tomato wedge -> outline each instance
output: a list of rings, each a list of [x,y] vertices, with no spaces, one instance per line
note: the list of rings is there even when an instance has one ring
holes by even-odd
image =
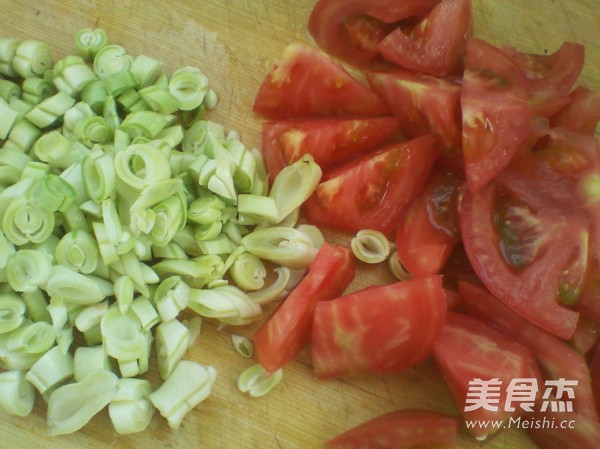
[[[468,428],[481,441],[498,430],[484,424],[493,421],[506,422],[509,418],[520,413],[518,405],[513,412],[504,407],[507,396],[507,388],[513,379],[541,379],[536,360],[529,350],[518,342],[489,326],[482,320],[449,310],[446,323],[441,335],[434,346],[433,354],[437,364],[465,420],[469,423]],[[469,383],[478,381],[493,381],[501,383],[499,391],[494,391],[494,397],[498,398],[498,402],[488,407],[479,407],[468,401]]]
[[[530,105],[525,75],[519,66],[498,48],[482,40],[474,38],[468,42],[466,61],[461,98],[462,116],[462,148],[468,185],[471,191],[477,191],[498,175],[509,163],[529,135],[533,113]]]
[[[584,64],[585,50],[583,45],[577,43],[565,42],[555,53],[548,55],[530,54],[519,52],[514,49],[505,47],[503,50],[522,68],[527,78],[527,86],[530,97],[530,103],[536,113],[548,117],[564,107],[569,101],[569,94],[580,75]]]
[[[467,40],[472,34],[472,9],[471,0],[445,0],[433,8],[421,22],[407,30],[397,28],[380,41],[377,48],[385,59],[402,67],[418,72],[442,78],[451,75],[461,75],[464,68],[464,58]]]
[[[438,273],[446,263],[454,247],[460,240],[460,234],[458,212],[459,195],[464,185],[464,177],[457,172],[442,166],[436,166],[433,171],[427,183],[419,196],[401,218],[396,233],[396,243],[398,256],[402,265],[414,276],[424,276]]]
[[[591,383],[596,402],[597,409],[600,410],[600,345],[597,345],[596,347],[590,363],[590,367]]]
[[[458,430],[458,423],[456,419],[450,416],[432,411],[416,409],[408,409],[389,412],[376,417],[349,430],[325,443],[328,449],[363,449],[367,448],[376,449],[454,449]]]
[[[319,0],[314,7],[309,17],[308,30],[318,45],[330,54],[348,63],[361,67],[368,66],[378,57],[377,43],[394,28],[397,22],[413,17],[421,17],[427,14],[441,0],[405,0],[401,1],[389,0]]]
[[[292,120],[265,122],[262,127],[262,153],[270,179],[274,178],[283,167],[294,162],[307,153],[313,155],[315,161],[323,170],[340,163],[348,161],[357,155],[372,150],[388,141],[399,128],[397,119],[390,117],[379,117],[375,118],[353,118],[349,119],[333,118],[314,119],[310,120]]]
[[[400,69],[368,72],[366,76],[371,86],[388,104],[394,115],[398,117],[401,128],[409,136],[414,138],[424,134],[431,133],[435,136],[440,155],[440,160],[450,166],[462,170],[464,166],[461,149],[462,141],[460,99],[461,88],[458,83]]]
[[[270,119],[279,119],[322,116],[378,116],[391,115],[385,102],[367,87],[349,74],[342,66],[335,62],[327,55],[313,46],[299,42],[288,45],[276,65],[261,84],[253,105],[254,112]]]
[[[310,340],[314,309],[319,301],[331,300],[342,294],[354,277],[355,271],[354,257],[350,249],[324,243],[309,267],[308,273],[289,295],[275,312],[259,329],[254,336],[254,344],[258,360],[268,373],[272,373],[282,367],[300,351]]]
[[[587,356],[596,346],[600,338],[600,323],[590,319],[585,316],[580,316],[577,327],[570,341],[571,345],[580,353]]]
[[[582,86],[578,86],[571,94],[569,103],[553,115],[550,119],[550,125],[555,128],[560,127],[576,132],[594,136],[600,120],[600,97],[597,93]]]
[[[584,358],[581,354],[566,343],[544,331],[511,310],[495,298],[483,287],[464,282],[459,282],[459,293],[461,305],[466,312],[496,326],[531,350],[538,360],[547,378],[556,380],[560,379],[577,380],[579,385],[573,387],[574,393],[573,403],[574,411],[583,416],[593,420],[598,420],[600,416],[595,401],[590,378],[590,372]]]
[[[433,138],[429,135],[385,147],[375,152],[325,173],[315,192],[304,205],[303,209],[311,223],[336,230],[354,233],[366,228],[378,230],[389,236],[393,233],[403,212],[418,195],[426,181],[436,157]]]
[[[399,371],[416,365],[430,355],[432,348],[440,333],[446,317],[446,304],[441,275],[400,282],[383,286],[371,287],[331,301],[320,302],[315,309],[311,347],[311,353],[315,374],[319,378],[329,378],[346,375],[368,374]]]

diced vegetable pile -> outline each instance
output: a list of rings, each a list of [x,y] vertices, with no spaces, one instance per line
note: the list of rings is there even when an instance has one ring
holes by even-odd
[[[456,416],[415,409],[390,411],[353,429],[343,429],[324,444],[331,448],[455,448],[458,431],[483,442],[515,420],[529,421],[528,433],[539,448],[596,449],[600,442],[600,347],[597,330],[600,312],[600,146],[595,134],[600,118],[600,96],[577,83],[584,63],[584,46],[568,41],[550,55],[533,55],[473,38],[471,0],[318,0],[307,24],[315,43],[291,42],[257,91],[252,111],[263,117],[261,150],[246,148],[237,134],[205,116],[218,100],[200,69],[185,66],[167,76],[160,62],[109,43],[101,30],[83,30],[75,37],[79,54],[54,61],[47,43],[1,37],[0,43],[0,204],[0,368],[0,410],[24,417],[32,411],[36,389],[48,402],[48,429],[54,435],[76,431],[106,405],[118,433],[143,431],[157,408],[173,428],[209,394],[218,370],[183,358],[200,330],[201,316],[234,326],[264,320],[251,340],[234,335],[231,342],[241,356],[259,360],[239,376],[238,389],[253,396],[265,395],[280,382],[284,365],[308,347],[316,379],[402,371],[432,358],[456,401]],[[347,291],[361,264],[386,264],[398,282]],[[144,377],[154,348],[163,385],[154,390]],[[347,236],[348,245],[326,242],[320,228]],[[272,315],[265,319],[262,305],[283,299]],[[545,421],[575,425],[538,426]]]
[[[106,405],[117,433],[139,432],[149,424],[156,408],[177,429],[186,413],[209,395],[217,374],[216,368],[181,359],[200,332],[201,317],[214,318],[223,324],[242,325],[262,318],[262,305],[281,298],[301,277],[324,241],[318,227],[296,224],[300,205],[312,194],[322,172],[309,155],[282,170],[269,188],[260,150],[245,147],[237,133],[207,119],[204,112],[216,106],[217,99],[204,74],[196,67],[182,67],[167,77],[159,61],[144,55],[132,56],[121,46],[108,43],[105,31],[86,29],[76,35],[77,53],[54,62],[48,43],[0,37],[0,103],[2,147],[0,153],[0,323],[1,411],[26,417],[34,406],[36,390],[48,403],[48,434],[57,435],[76,431]],[[259,364],[240,376],[240,389],[258,397],[276,384],[277,375],[264,380],[264,369]],[[148,372],[151,353],[156,353],[162,385],[155,390],[143,375]],[[247,342],[238,342],[235,347],[249,355]],[[181,314],[188,308],[196,315]]]

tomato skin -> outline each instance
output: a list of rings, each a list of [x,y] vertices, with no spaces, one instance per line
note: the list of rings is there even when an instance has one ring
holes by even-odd
[[[399,128],[397,119],[393,117],[379,117],[375,118],[362,118],[342,119],[330,118],[307,120],[303,119],[265,122],[262,126],[262,151],[266,167],[271,180],[275,177],[282,168],[294,162],[307,153],[313,155],[315,162],[324,170],[339,163],[347,161],[360,154],[372,150],[388,141]]]
[[[329,440],[325,444],[328,449],[409,449],[417,447],[423,449],[454,449],[458,430],[458,423],[456,419],[450,416],[432,411],[416,409],[407,409],[389,412],[378,416],[355,427]]]
[[[469,189],[474,192],[480,189],[505,169],[526,140],[530,132],[533,113],[530,105],[525,76],[520,68],[498,48],[480,39],[472,38],[467,45],[466,69],[464,73],[461,97],[462,119],[462,150]]]
[[[570,341],[571,345],[580,353],[584,355],[584,356],[592,351],[600,339],[600,323],[581,315],[577,327]]]
[[[597,345],[594,351],[590,364],[591,385],[596,402],[597,409],[600,410],[600,345]]]
[[[438,273],[445,264],[456,244],[460,242],[460,234],[458,214],[458,202],[460,193],[464,185],[464,179],[462,175],[448,168],[437,166],[433,171],[427,183],[419,196],[402,216],[396,232],[396,244],[398,256],[401,263],[413,276],[425,276]]]
[[[461,203],[461,232],[466,252],[478,277],[495,296],[518,313],[551,333],[564,339],[569,339],[575,330],[579,314],[558,304],[558,292],[562,285],[565,269],[571,278],[563,284],[569,287],[571,279],[580,281],[583,277],[587,264],[588,219],[581,213],[575,213],[566,220],[565,211],[573,212],[549,201],[544,195],[552,189],[536,189],[540,184],[528,182],[536,179],[536,169],[530,169],[528,181],[514,176],[501,183],[496,181],[473,194],[466,192]]]
[[[536,114],[548,117],[554,114],[570,101],[569,94],[580,75],[584,64],[585,50],[583,45],[565,41],[556,52],[549,55],[529,54],[517,51],[511,48],[503,48],[504,52],[523,69],[527,79],[527,85],[532,106]]]
[[[354,257],[350,249],[324,243],[309,267],[308,273],[294,289],[270,318],[259,329],[254,336],[254,344],[258,360],[268,373],[272,373],[282,367],[302,349],[309,342],[310,338],[314,310],[318,302],[332,299],[342,294],[354,277],[355,271]]]
[[[407,69],[441,78],[451,75],[462,75],[467,40],[472,34],[472,7],[471,0],[445,0],[433,8],[423,20],[409,30],[397,28],[380,41],[377,48],[385,59]]]
[[[408,18],[425,15],[441,0],[405,0],[401,2],[390,0],[319,0],[314,7],[309,17],[308,28],[309,32],[319,46],[332,55],[346,62],[359,67],[366,67],[373,63],[378,55],[376,48],[377,43],[393,28],[386,24],[394,24]],[[362,27],[355,24],[364,17]],[[366,19],[371,26],[363,26]],[[361,29],[367,28],[367,32],[360,33]]]
[[[322,379],[346,375],[369,374],[399,371],[416,365],[429,356],[432,348],[439,335],[446,317],[446,303],[440,275],[399,282],[392,284],[364,289],[331,301],[320,302],[315,310],[311,348],[312,360],[316,377]]]
[[[436,145],[440,154],[440,161],[454,168],[464,170],[464,164],[461,150],[462,140],[460,101],[461,88],[458,83],[400,69],[368,72],[366,75],[370,85],[388,104],[406,135],[413,138],[430,133],[436,138]]]
[[[362,229],[376,229],[388,236],[392,234],[402,213],[418,195],[426,181],[436,157],[433,138],[428,135],[384,147],[359,159],[325,172],[322,180],[315,192],[304,205],[303,209],[309,221],[316,225],[345,232],[355,233]]]
[[[363,84],[353,77],[340,65],[320,50],[307,44],[297,42],[289,45],[285,48],[279,60],[260,86],[253,105],[253,112],[270,119],[279,119],[324,116],[383,116],[390,115],[389,109],[382,99]]]
[[[565,342],[546,332],[514,312],[495,298],[483,287],[464,282],[459,282],[459,294],[463,310],[495,326],[521,343],[532,351],[548,378],[577,380],[578,384],[574,389],[574,396],[573,403],[575,412],[584,417],[595,420],[600,418],[592,390],[590,378],[590,372],[583,356]]]
[[[594,136],[600,120],[600,97],[597,93],[582,86],[578,86],[570,95],[570,101],[550,118],[550,125],[555,128],[559,127],[583,134]]]
[[[519,413],[518,407],[514,412],[506,411],[503,406],[507,397],[506,387],[514,378],[541,379],[536,360],[528,349],[516,341],[488,325],[482,320],[449,310],[444,328],[434,347],[433,356],[465,420],[472,421],[487,421],[492,420],[505,421]],[[497,378],[502,382],[499,406],[497,411],[481,408],[468,411],[464,410],[469,389],[469,381],[476,379],[489,380]],[[492,429],[479,426],[470,429],[477,438],[488,438]]]

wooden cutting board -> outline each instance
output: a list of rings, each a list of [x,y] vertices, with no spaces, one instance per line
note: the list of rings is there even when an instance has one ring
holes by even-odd
[[[136,435],[122,436],[115,433],[105,410],[76,434],[53,438],[46,436],[45,403],[39,397],[32,415],[26,418],[3,416],[0,420],[0,448],[120,449],[161,447],[175,449],[209,448],[214,449],[300,449],[321,448],[324,440],[383,412],[410,407],[421,407],[456,414],[456,409],[439,375],[430,361],[400,374],[322,381],[314,380],[306,351],[286,367],[283,382],[267,396],[255,399],[241,394],[235,386],[240,372],[255,361],[240,358],[233,350],[230,339],[231,332],[250,335],[255,327],[221,329],[206,320],[199,340],[185,357],[216,367],[219,374],[211,396],[188,415],[179,430],[171,430],[157,413],[147,431]],[[250,112],[253,99],[259,85],[286,45],[295,41],[311,41],[305,26],[315,0],[138,0],[68,1],[0,0],[0,35],[46,40],[53,48],[57,58],[73,52],[73,35],[82,27],[101,27],[107,31],[111,42],[122,45],[132,54],[146,54],[162,61],[168,74],[182,65],[197,65],[207,74],[221,102],[210,118],[240,132],[246,145],[259,147],[260,143],[260,120]],[[475,34],[495,43],[512,45],[523,51],[544,53],[556,50],[564,39],[586,43],[587,57],[582,83],[600,92],[600,11],[595,0],[474,0]],[[485,447],[498,449],[527,449],[535,447],[523,431],[512,429],[500,434]],[[355,289],[369,284],[390,282],[391,278],[382,267],[361,267],[359,275],[351,288]],[[481,447],[462,434],[457,447],[467,449]],[[149,378],[154,385],[159,385],[154,366]]]

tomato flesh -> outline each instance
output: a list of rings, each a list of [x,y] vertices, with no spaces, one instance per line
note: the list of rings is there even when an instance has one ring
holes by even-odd
[[[462,141],[460,100],[461,88],[459,84],[449,80],[444,80],[421,74],[399,69],[367,72],[367,79],[372,87],[388,104],[406,135],[414,138],[424,134],[431,133],[436,139],[436,144],[440,154],[440,161],[454,168],[462,170],[464,166],[461,149]]]
[[[435,168],[423,190],[419,196],[402,216],[396,232],[396,246],[399,259],[402,265],[414,276],[424,276],[438,273],[446,263],[454,247],[460,240],[460,234],[458,214],[458,198],[464,183],[464,177],[451,169],[439,166]]]
[[[316,162],[323,170],[351,159],[356,156],[374,149],[388,141],[399,128],[397,120],[392,117],[376,117],[378,118],[327,119],[270,121],[263,123],[262,132],[262,152],[266,167],[271,180],[275,177],[282,168],[294,162],[306,154],[311,154]]]
[[[303,209],[310,222],[320,226],[336,230],[355,233],[362,229],[376,229],[389,236],[393,233],[401,215],[420,192],[427,179],[436,157],[433,138],[429,136],[423,136],[418,138],[384,147],[378,151],[324,173],[323,180],[317,187],[315,192],[304,205]]]
[[[429,449],[454,449],[458,430],[457,420],[453,417],[432,411],[416,409],[408,409],[389,412],[378,416],[351,429],[325,443],[328,449],[410,449],[414,448]]]
[[[472,34],[472,9],[471,0],[445,0],[433,8],[429,14],[418,24],[408,30],[398,27],[379,42],[377,48],[385,59],[402,67],[418,72],[442,78],[451,75],[462,75],[467,40]]]
[[[571,94],[569,102],[561,109],[550,118],[550,125],[555,128],[559,127],[583,134],[594,136],[600,120],[600,97],[597,93],[579,85]]]
[[[311,330],[314,310],[318,302],[332,299],[342,294],[354,277],[355,271],[354,257],[349,249],[325,243],[321,248],[310,265],[308,273],[294,289],[272,316],[261,327],[254,336],[254,344],[258,360],[269,374],[282,367],[302,349],[310,340]]]
[[[311,353],[315,374],[319,378],[329,378],[346,375],[369,374],[397,371],[411,367],[423,361],[431,352],[432,348],[440,333],[446,317],[446,303],[440,275],[423,278],[361,290],[331,301],[320,302],[315,309],[311,347]]]
[[[477,191],[493,179],[507,167],[513,157],[529,135],[533,113],[528,101],[528,95],[525,76],[520,68],[498,48],[479,39],[473,38],[468,43],[466,65],[461,96],[462,120],[462,148],[468,185],[471,191]]]
[[[512,412],[503,407],[507,396],[506,386],[514,379],[541,379],[536,360],[528,349],[516,341],[489,326],[484,321],[460,313],[449,311],[446,322],[441,335],[435,344],[433,354],[437,364],[465,420],[475,423],[469,430],[479,439],[487,438],[495,431],[478,422],[505,421],[519,413],[518,407]],[[502,384],[499,393],[499,407],[490,409],[482,407],[465,411],[470,382],[477,379],[487,381],[498,379]]]
[[[370,65],[377,59],[378,53],[376,49],[377,44],[391,29],[390,24],[397,24],[402,20],[426,15],[441,0],[404,0],[400,2],[392,0],[318,0],[311,12],[307,28],[317,44],[330,54],[346,62],[356,66],[363,67]]]
[[[383,100],[363,84],[353,77],[341,66],[324,53],[312,46],[299,42],[288,45],[277,63],[260,86],[253,105],[253,112],[270,119],[279,119],[322,116],[380,116],[389,115],[389,110]]]

